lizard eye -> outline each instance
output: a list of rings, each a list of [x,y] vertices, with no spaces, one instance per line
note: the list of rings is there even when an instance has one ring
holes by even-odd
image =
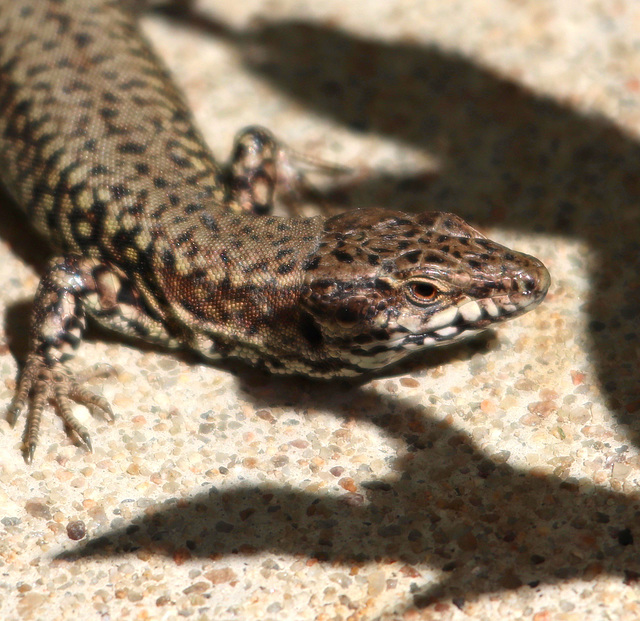
[[[423,281],[412,281],[408,285],[410,296],[415,301],[419,303],[431,302],[437,298],[439,293],[438,289],[431,283]]]

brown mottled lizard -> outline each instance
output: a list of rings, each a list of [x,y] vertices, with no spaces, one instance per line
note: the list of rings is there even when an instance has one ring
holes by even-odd
[[[56,251],[41,280],[34,302],[29,353],[10,409],[15,418],[26,408],[25,459],[33,459],[43,408],[51,401],[69,428],[90,447],[89,432],[72,416],[71,405],[75,401],[111,417],[110,404],[83,387],[63,365],[81,341],[87,313],[112,330],[174,347],[181,346],[210,357],[233,356],[276,372],[324,377],[358,374],[386,366],[417,350],[452,341],[534,308],[545,296],[550,278],[541,261],[491,242],[454,214],[431,212],[414,215],[381,209],[356,210],[329,218],[281,218],[270,215],[280,149],[268,131],[252,127],[239,135],[228,168],[216,163],[202,139],[181,96],[137,28],[135,17],[119,0],[0,0],[0,178],[15,200]]]

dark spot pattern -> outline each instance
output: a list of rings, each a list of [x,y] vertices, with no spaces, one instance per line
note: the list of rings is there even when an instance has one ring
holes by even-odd
[[[336,258],[339,261],[343,263],[352,263],[354,259],[352,255],[347,252],[339,250],[334,250],[332,253]]]

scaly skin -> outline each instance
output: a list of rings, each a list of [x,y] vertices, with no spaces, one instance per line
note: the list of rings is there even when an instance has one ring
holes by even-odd
[[[223,169],[215,162],[195,127],[182,98],[119,0],[0,0],[0,178],[40,233],[49,240],[56,253],[43,277],[34,302],[30,352],[11,407],[14,417],[26,408],[25,455],[31,461],[36,446],[41,414],[50,400],[66,422],[90,447],[88,431],[70,414],[73,400],[111,416],[108,402],[86,391],[63,365],[81,341],[86,311],[111,329],[174,347],[187,347],[208,357],[233,356],[277,372],[326,377],[357,374],[383,367],[421,348],[446,343],[533,308],[544,298],[550,278],[540,261],[492,242],[452,214],[426,213],[418,216],[377,209],[356,211],[331,218],[279,218],[261,214],[270,213],[281,151],[269,133],[256,127],[239,135],[229,168]]]

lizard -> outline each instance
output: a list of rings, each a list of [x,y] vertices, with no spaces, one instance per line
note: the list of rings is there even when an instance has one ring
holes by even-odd
[[[29,348],[8,413],[15,420],[26,411],[23,447],[26,462],[33,460],[44,410],[52,404],[69,430],[91,450],[90,432],[72,414],[74,402],[113,419],[108,400],[90,391],[66,366],[81,342],[88,315],[111,330],[164,345],[192,350],[207,358],[232,357],[274,372],[323,378],[359,375],[384,368],[415,352],[458,340],[535,308],[545,297],[551,278],[540,260],[491,241],[455,214],[430,211],[414,214],[377,207],[351,210],[334,216],[276,217],[272,212],[283,147],[266,128],[250,127],[238,134],[228,166],[217,163],[194,124],[184,98],[138,28],[136,16],[120,0],[0,0],[0,179],[14,201],[55,251],[40,280],[33,304]]]

